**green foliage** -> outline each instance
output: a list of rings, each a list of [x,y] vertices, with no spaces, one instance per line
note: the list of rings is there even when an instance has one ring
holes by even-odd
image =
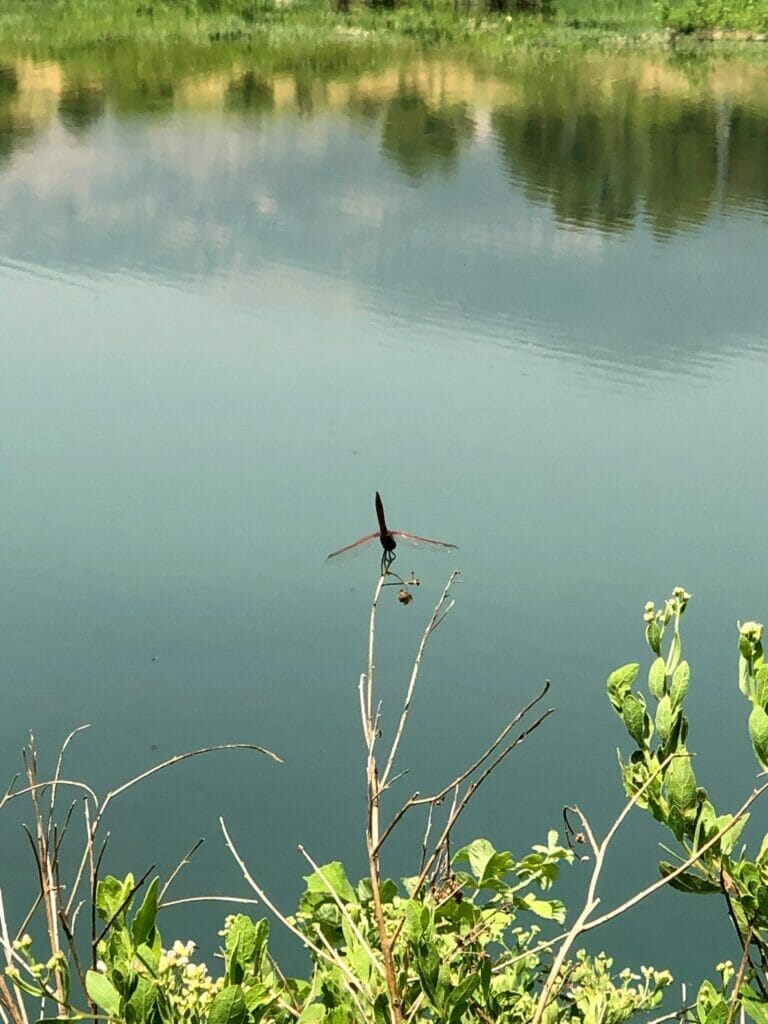
[[[687,34],[698,32],[752,32],[763,33],[768,31],[768,2],[764,0],[654,0],[657,17],[662,25],[676,32]]]
[[[697,1000],[698,1024],[722,1024],[734,1018],[734,1002],[755,1022],[768,1020],[768,1003],[762,978],[768,950],[768,833],[755,860],[748,859],[745,848],[734,854],[740,836],[749,816],[744,807],[739,815],[717,813],[705,789],[698,785],[687,744],[688,722],[683,710],[691,679],[690,665],[682,659],[681,620],[691,596],[678,586],[659,610],[651,601],[645,606],[646,641],[654,657],[648,672],[648,692],[655,705],[656,744],[643,716],[644,696],[630,689],[640,671],[634,663],[612,672],[607,681],[608,698],[636,745],[629,761],[619,760],[626,793],[670,830],[681,847],[680,863],[659,862],[660,874],[677,890],[688,894],[724,896],[744,950],[743,973],[737,982],[730,964],[720,965],[721,983],[718,989],[710,980],[702,983]],[[748,732],[756,758],[764,769],[768,768],[768,671],[762,647],[763,626],[754,621],[739,626],[738,688],[752,705],[748,720]],[[748,954],[752,946],[755,960]]]
[[[122,880],[108,876],[98,884],[97,912],[109,924],[98,946],[99,970],[86,972],[86,994],[99,1012],[126,1024],[287,1024],[294,1019],[315,1024],[341,1024],[389,1021],[387,996],[370,879],[352,886],[340,862],[331,862],[309,875],[294,921],[313,955],[309,980],[285,978],[274,966],[268,951],[269,928],[266,919],[255,922],[241,913],[227,918],[222,932],[221,969],[214,981],[205,965],[193,962],[194,944],[176,941],[165,950],[157,926],[158,879],[154,879],[135,914],[136,886],[131,874]],[[381,895],[388,932],[401,935],[394,947],[394,965],[404,1011],[411,1020],[466,1024],[491,1020],[501,1024],[528,1024],[535,1007],[542,973],[551,966],[551,951],[541,948],[541,922],[563,923],[567,911],[560,900],[544,896],[556,882],[562,865],[573,863],[574,853],[559,844],[557,833],[550,831],[545,844],[537,844],[520,860],[481,838],[458,850],[445,874],[414,892],[414,879],[381,883]],[[562,968],[571,983],[547,1011],[550,1024],[607,1021],[618,1024],[658,1005],[671,978],[667,973],[644,968],[641,976],[625,971],[614,977],[611,958],[580,953]],[[39,999],[45,992],[13,974],[14,983]],[[25,938],[25,950],[34,974],[40,969],[31,953],[31,941]],[[70,1006],[74,1021],[83,1012]]]

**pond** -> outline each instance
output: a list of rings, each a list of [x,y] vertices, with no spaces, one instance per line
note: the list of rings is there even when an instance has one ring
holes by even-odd
[[[300,841],[316,860],[344,859],[352,876],[362,876],[363,760],[355,687],[365,663],[368,609],[380,561],[376,550],[334,569],[324,556],[374,528],[373,492],[382,491],[392,525],[460,545],[448,558],[402,551],[396,567],[422,579],[414,604],[402,609],[389,592],[381,610],[378,663],[386,729],[393,724],[419,635],[452,568],[463,571],[454,609],[429,646],[401,760],[403,795],[437,786],[470,762],[548,677],[556,713],[484,787],[455,840],[482,835],[518,854],[562,824],[562,804],[578,803],[603,830],[623,805],[615,752],[631,745],[605,699],[605,676],[620,663],[646,659],[641,610],[680,583],[693,593],[684,640],[692,669],[690,749],[700,752],[695,771],[720,810],[740,804],[756,778],[736,676],[736,620],[768,618],[763,562],[768,365],[768,105],[763,68],[747,62],[627,55],[523,55],[502,70],[445,62],[376,67],[359,74],[307,66],[283,75],[243,53],[197,66],[193,57],[106,52],[59,63],[6,58],[0,73],[0,347],[3,701],[0,766],[9,779],[31,728],[48,769],[69,729],[90,722],[71,747],[68,772],[104,790],[177,752],[228,741],[261,743],[283,756],[283,766],[244,751],[212,753],[150,780],[114,806],[108,868],[140,874],[153,862],[165,876],[200,835],[209,840],[176,885],[178,897],[200,892],[249,895],[220,838],[222,814],[253,871],[288,911],[301,891]],[[592,941],[622,964],[667,966],[690,981],[736,952],[716,903],[667,893]],[[617,843],[601,896],[606,909],[655,877],[663,834],[639,813]],[[225,907],[175,910],[164,932],[209,943]],[[385,868],[393,877],[413,872],[423,825],[415,820],[393,844]],[[32,877],[20,832],[4,842],[4,870]],[[584,872],[573,868],[564,887],[570,900],[582,890]],[[689,941],[697,933],[714,937],[706,950]]]

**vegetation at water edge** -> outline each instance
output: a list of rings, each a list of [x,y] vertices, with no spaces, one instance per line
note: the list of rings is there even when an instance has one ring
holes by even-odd
[[[768,1020],[768,833],[752,856],[739,841],[753,805],[768,789],[765,781],[731,811],[717,811],[692,764],[686,703],[693,679],[690,664],[683,657],[682,620],[691,596],[679,586],[658,608],[650,601],[643,612],[649,663],[639,689],[640,664],[631,662],[609,674],[606,693],[632,744],[618,765],[627,800],[604,835],[598,835],[581,806],[564,808],[564,839],[553,830],[521,856],[495,849],[488,839],[475,839],[452,852],[462,813],[478,789],[521,745],[547,726],[549,683],[509,720],[481,755],[433,794],[414,794],[394,810],[389,798],[424,653],[452,606],[453,573],[424,630],[396,724],[384,738],[375,681],[377,607],[391,583],[402,606],[412,604],[414,583],[387,571],[377,583],[370,618],[368,662],[358,692],[366,758],[367,806],[361,816],[369,874],[354,884],[339,860],[320,865],[300,846],[308,867],[305,892],[295,913],[285,915],[253,876],[222,819],[224,840],[258,902],[310,952],[307,976],[287,977],[269,951],[269,918],[236,913],[225,919],[217,969],[195,962],[193,943],[162,940],[160,926],[170,887],[194,849],[169,879],[101,874],[103,819],[110,803],[158,770],[218,748],[181,755],[143,773],[101,798],[88,785],[66,779],[61,770],[69,736],[50,779],[41,779],[33,742],[25,753],[26,787],[9,787],[0,806],[23,796],[31,800],[36,825],[30,831],[41,891],[30,894],[31,910],[15,934],[6,919],[0,890],[0,950],[7,966],[0,978],[0,1019],[5,1022],[107,1020],[119,1024],[400,1024],[425,1021],[462,1024],[620,1024],[659,1006],[672,980],[668,971],[651,967],[617,969],[610,955],[586,953],[581,939],[668,885],[689,896],[718,896],[735,929],[735,960],[712,948],[713,977],[703,982],[692,1005],[674,1008],[669,1016],[690,1024],[728,1024],[741,1013],[757,1024]],[[672,844],[654,882],[612,907],[600,904],[600,879],[614,839],[629,814],[641,810],[663,825]],[[738,687],[750,707],[747,732],[758,764],[768,770],[768,674],[759,622],[745,622],[738,630]],[[406,816],[422,813],[429,823],[411,876],[395,881],[383,874],[385,844]],[[61,818],[62,791],[74,786],[83,795],[85,838],[71,878],[63,878],[62,849],[74,842],[70,828],[74,805]],[[554,893],[565,868],[584,873],[584,901],[570,911]],[[26,930],[37,914],[47,936],[45,952]],[[250,749],[280,760],[261,746]]]
[[[518,49],[578,47],[597,45],[613,48],[668,45],[672,35],[719,30],[753,34],[768,31],[768,0],[553,0],[33,0],[5,0],[0,7],[0,52],[34,54],[39,57],[131,43],[172,45],[182,43],[204,48],[225,43],[278,52],[292,51],[297,63],[315,54],[321,60],[344,49],[361,50],[371,56],[416,54],[440,51],[469,53],[502,60]]]

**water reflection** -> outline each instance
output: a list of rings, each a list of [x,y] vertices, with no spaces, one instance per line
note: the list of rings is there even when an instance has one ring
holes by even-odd
[[[489,125],[514,188],[521,184],[529,197],[550,207],[560,223],[594,227],[607,233],[626,232],[641,218],[662,238],[700,226],[715,211],[726,207],[768,209],[768,103],[760,84],[760,69],[718,62],[691,67],[673,60],[605,59],[564,60],[553,66],[525,60],[502,75],[476,74],[464,67],[426,64],[344,80],[305,67],[291,76],[253,67],[221,68],[202,76],[192,74],[187,60],[155,53],[137,65],[126,55],[89,66],[87,76],[58,65],[37,66],[25,61],[0,65],[0,159],[7,159],[33,135],[46,129],[54,112],[72,135],[85,135],[108,112],[120,116],[217,107],[241,114],[313,116],[331,108],[379,125],[382,152],[416,185],[432,174],[454,173],[478,140],[478,125]]]
[[[63,125],[75,136],[85,135],[103,116],[106,108],[106,96],[102,88],[84,84],[68,84],[62,93],[59,103],[59,117]]]
[[[247,71],[240,77],[231,81],[225,95],[225,104],[228,109],[253,113],[261,113],[273,110],[275,104],[273,87],[268,81],[251,71]]]
[[[419,92],[406,87],[387,104],[382,133],[382,152],[394,160],[411,180],[417,182],[434,170],[447,174],[456,168],[461,150],[470,144],[474,135],[474,126],[466,104],[431,106]]]
[[[6,64],[0,79],[0,241],[5,260],[58,273],[126,273],[175,283],[249,280],[274,268],[297,267],[348,288],[386,317],[422,320],[425,311],[441,331],[462,319],[493,345],[533,345],[619,375],[643,367],[685,372],[762,338],[765,314],[760,262],[744,255],[756,246],[754,213],[768,210],[768,105],[760,75],[748,65],[717,64],[696,77],[673,62],[593,57],[543,66],[525,61],[500,78],[457,65],[418,64],[343,78],[304,69],[293,76],[239,64],[192,75],[190,65],[148,56],[139,73],[121,53],[103,65]]]

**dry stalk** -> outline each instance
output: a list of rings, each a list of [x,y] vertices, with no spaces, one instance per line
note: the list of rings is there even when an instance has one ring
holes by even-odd
[[[39,874],[40,890],[45,914],[48,938],[52,956],[57,958],[53,974],[55,979],[55,1000],[58,1014],[62,1016],[66,1012],[64,978],[58,957],[61,952],[61,945],[59,929],[59,915],[61,890],[57,882],[57,853],[55,849],[55,841],[51,844],[51,831],[52,823],[50,813],[46,827],[39,799],[36,746],[33,734],[30,734],[29,747],[23,753],[27,779],[31,790],[31,797],[35,818],[35,839],[27,832],[34,852]],[[55,783],[52,789],[51,802],[55,797]]]
[[[396,731],[381,779],[382,790],[387,787],[402,738],[406,724],[425,649],[430,637],[443,620],[453,606],[453,602],[447,603],[450,589],[460,574],[456,569],[451,575],[434,610],[433,614],[422,635],[419,643]]]
[[[526,729],[500,752],[496,758],[487,766],[480,776],[469,785],[463,797],[455,804],[437,841],[434,845],[432,852],[423,865],[414,887],[414,892],[418,892],[427,878],[449,837],[451,832],[459,818],[481,785],[503,760],[548,718],[554,712],[554,708],[549,708],[544,712]],[[406,919],[402,917],[392,937],[393,946],[401,933]],[[536,700],[541,699],[549,687],[548,682],[541,694]]]
[[[17,991],[9,986],[4,974],[0,971],[0,998],[3,1006],[7,1009],[13,1024],[28,1024],[28,1018],[23,1000]],[[0,891],[0,942],[7,967],[13,966],[15,960],[19,959],[13,948],[8,932],[2,888]]]
[[[743,952],[735,982],[727,1015],[726,1024],[732,1024],[739,1002],[739,996],[743,983],[747,964],[749,960],[749,948],[752,938],[753,929],[751,925],[745,938]]]
[[[478,770],[497,749],[513,728],[540,702],[550,689],[551,683],[547,679],[541,692],[534,698],[511,719],[491,745],[483,752],[478,759],[458,776],[436,793],[422,797],[418,791],[413,794],[399,810],[385,830],[379,842],[380,848],[409,809],[416,806],[427,805],[430,809],[430,822],[433,808],[441,803],[450,791],[454,790]],[[506,748],[501,756],[494,763],[494,767],[540,723],[538,722],[520,738]],[[550,709],[543,718],[554,712]]]
[[[360,678],[359,691],[361,717],[366,748],[366,778],[368,795],[366,841],[375,917],[390,1000],[392,1024],[403,1024],[402,1002],[395,975],[393,949],[402,931],[404,919],[399,922],[390,936],[387,930],[381,902],[380,850],[383,844],[411,807],[424,805],[428,808],[427,825],[422,847],[420,870],[415,889],[420,890],[442,853],[447,850],[452,829],[481,784],[510,753],[554,711],[550,708],[510,742],[503,746],[511,731],[546,694],[550,684],[546,683],[541,693],[511,719],[494,741],[471,765],[434,795],[423,797],[416,791],[398,811],[382,833],[380,821],[382,796],[398,776],[392,776],[408,720],[424,654],[430,638],[453,606],[448,593],[460,574],[456,570],[451,575],[422,634],[416,653],[394,736],[380,777],[375,753],[379,712],[373,717],[374,691],[376,616],[380,596],[386,577],[382,576],[377,583],[370,611],[367,673]],[[453,803],[439,838],[428,855],[428,845],[434,810],[452,790]],[[469,782],[464,793],[460,793],[460,787],[479,771],[480,775]]]
[[[155,774],[190,758],[218,750],[247,749],[262,753],[280,763],[280,758],[267,748],[251,743],[221,744],[183,753],[162,761],[111,790],[101,800],[91,787],[81,781],[63,778],[63,765],[66,752],[74,737],[89,726],[82,726],[69,733],[59,751],[52,778],[40,781],[35,736],[30,734],[29,744],[23,753],[27,786],[16,789],[17,774],[0,798],[0,809],[13,800],[26,795],[30,797],[34,816],[33,828],[26,830],[33,852],[38,873],[38,894],[23,922],[17,938],[24,932],[38,908],[42,905],[45,916],[48,943],[52,958],[64,954],[66,949],[85,991],[85,971],[80,959],[75,937],[75,926],[80,909],[87,904],[90,911],[91,949],[90,966],[95,968],[97,943],[107,933],[112,921],[97,935],[96,894],[101,862],[109,839],[109,833],[97,844],[97,836],[105,814],[113,801],[124,792]],[[84,793],[82,804],[85,833],[83,846],[66,901],[61,876],[61,848],[70,827],[76,802],[69,807],[61,827],[55,821],[59,791],[63,787],[73,788]],[[0,1024],[28,1024],[23,997],[0,975]],[[58,964],[52,969],[53,991],[46,990],[46,995],[55,1001],[58,1015],[66,1014],[64,968]],[[0,891],[0,939],[7,962],[25,970],[28,964],[15,953],[7,930]],[[163,894],[198,847],[199,842],[179,864],[163,890]],[[146,879],[148,872],[136,884],[127,898],[126,904]],[[87,900],[80,899],[80,890],[85,881],[88,889]],[[97,1014],[97,1007],[90,1002],[91,1013]]]
[[[360,705],[364,713],[363,732],[367,752],[366,759],[367,808],[366,843],[374,913],[390,1002],[392,1024],[403,1024],[401,998],[395,974],[391,945],[385,921],[381,896],[381,883],[378,850],[380,838],[380,802],[382,792],[375,755],[379,710],[373,715],[376,616],[379,599],[387,576],[382,574],[377,582],[371,607],[369,626],[367,673],[365,679],[365,698]]]
[[[158,895],[158,906],[163,905],[164,898],[167,892],[183,868],[190,863],[191,859],[204,842],[204,838],[200,838],[180,861],[174,869],[163,886]]]
[[[158,910],[180,905],[204,902],[219,902],[229,904],[233,904],[248,905],[252,906],[259,905],[260,901],[254,898],[243,897],[224,895],[208,895],[204,894],[195,896],[177,898],[160,903],[158,901]]]

